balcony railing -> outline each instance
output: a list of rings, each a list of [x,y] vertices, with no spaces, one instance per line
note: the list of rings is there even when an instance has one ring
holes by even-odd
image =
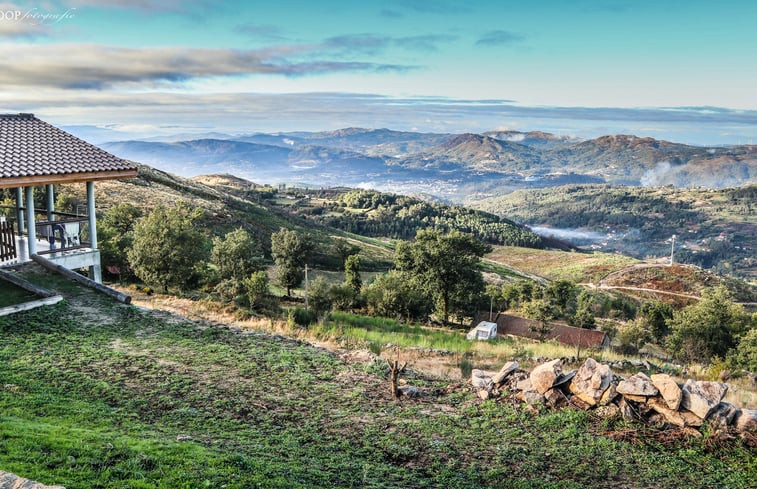
[[[38,240],[49,242],[49,250],[39,250],[38,254],[46,254],[90,247],[89,236],[89,221],[87,217],[71,217],[49,221],[49,220],[36,221],[36,235]]]

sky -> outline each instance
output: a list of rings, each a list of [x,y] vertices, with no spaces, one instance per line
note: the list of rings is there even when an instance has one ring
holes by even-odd
[[[0,112],[32,112],[51,123],[69,126],[98,126],[104,139],[206,131],[238,133],[370,127],[429,132],[479,132],[496,129],[543,130],[588,138],[609,133],[631,133],[697,144],[751,143],[757,137],[757,1],[722,0],[718,2],[693,0],[452,1],[442,0],[350,1],[316,0],[305,1],[121,0],[53,0],[30,2],[0,0]]]

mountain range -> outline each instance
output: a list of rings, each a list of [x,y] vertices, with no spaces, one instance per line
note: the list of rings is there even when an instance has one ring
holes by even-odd
[[[186,135],[102,143],[103,148],[119,156],[187,177],[211,173],[229,173],[263,183],[289,183],[322,186],[359,186],[404,193],[422,193],[453,201],[469,200],[472,192],[479,193],[482,198],[505,194],[520,188],[538,188],[577,183],[610,183],[615,184],[690,187],[717,187],[736,186],[757,182],[757,145],[699,147],[631,135],[609,135],[587,140],[541,132],[492,131],[481,134],[449,134],[396,131],[385,129],[346,128],[334,131],[315,132],[261,133],[234,135],[210,133],[198,138]]]

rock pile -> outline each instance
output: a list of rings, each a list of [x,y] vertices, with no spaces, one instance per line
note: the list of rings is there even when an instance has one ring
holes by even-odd
[[[667,374],[654,374],[650,376],[640,372],[627,378],[621,378],[613,373],[610,365],[601,364],[589,358],[576,370],[564,373],[562,360],[558,359],[542,363],[529,372],[518,368],[518,362],[508,362],[494,376],[481,370],[473,370],[471,381],[480,398],[487,399],[507,393],[528,404],[540,402],[557,408],[570,405],[585,410],[596,408],[604,415],[620,415],[627,419],[633,419],[656,425],[667,424],[682,427],[701,427],[706,421],[715,429],[733,427],[739,431],[757,431],[757,410],[739,409],[723,400],[728,388],[726,383],[688,380],[682,386]]]
[[[61,486],[48,486],[26,479],[17,476],[0,470],[0,488],[9,489],[66,489]]]

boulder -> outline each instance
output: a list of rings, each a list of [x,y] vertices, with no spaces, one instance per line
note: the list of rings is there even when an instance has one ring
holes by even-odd
[[[540,365],[533,369],[530,376],[531,383],[535,390],[541,394],[545,393],[551,388],[562,372],[562,359],[556,359]]]
[[[636,419],[636,413],[634,409],[628,401],[623,397],[621,397],[618,406],[621,415],[624,420],[629,421]]]
[[[625,396],[643,396],[647,397],[652,396],[656,396],[659,392],[648,376],[640,372],[620,382],[617,387],[617,392]]]
[[[554,388],[547,391],[544,395],[546,402],[551,406],[556,408],[561,407],[567,404],[568,400],[564,393],[558,388]]]
[[[688,413],[675,410],[669,408],[667,403],[663,398],[653,397],[648,400],[647,405],[662,416],[667,422],[673,425],[681,427],[690,426],[698,421],[701,425],[701,421],[698,417],[693,416],[694,419],[689,418]]]
[[[4,471],[0,470],[0,488],[15,489],[66,489],[61,486],[47,486],[40,483],[29,480]]]
[[[576,373],[570,385],[570,391],[577,397],[588,404],[594,406],[601,400],[603,395],[610,386],[613,377],[613,373],[607,365],[600,364],[591,358],[588,358]]]
[[[491,378],[488,373],[478,369],[473,369],[471,373],[471,382],[475,388],[482,389],[488,389],[491,385]]]
[[[618,395],[617,391],[617,387],[615,384],[611,383],[607,390],[605,391],[600,400],[599,404],[603,406],[608,405],[613,402]]]
[[[712,427],[719,429],[724,429],[731,425],[739,411],[735,406],[727,402],[720,402],[710,413],[707,419]]]
[[[517,383],[515,387],[517,390],[522,391],[533,391],[534,389],[530,378],[525,378]]]
[[[571,372],[565,373],[560,374],[553,384],[553,388],[562,387],[567,386],[572,380],[576,374],[577,370],[572,370]]]
[[[733,426],[738,430],[743,432],[746,431],[757,431],[757,410],[752,410],[740,409],[734,417],[733,422]]]
[[[620,412],[619,408],[613,404],[601,406],[596,409],[596,415],[605,418],[611,418],[619,416]]]
[[[509,376],[518,369],[519,365],[518,361],[510,361],[505,364],[500,370],[492,379],[492,382],[496,385],[502,384],[505,380]]]
[[[682,391],[681,408],[685,409],[695,414],[702,419],[706,419],[715,407],[720,403],[728,388],[725,384],[717,382],[701,381],[694,381],[690,379],[684,384]]]
[[[545,403],[545,397],[537,391],[533,390],[523,391],[516,394],[515,397],[523,402],[528,404],[541,403]]]
[[[489,399],[491,395],[489,391],[485,389],[481,389],[477,393],[480,399],[481,398],[483,400],[487,400]]]
[[[652,374],[651,379],[654,386],[658,389],[668,408],[672,410],[678,410],[682,399],[682,393],[681,389],[672,377],[666,374]]]

